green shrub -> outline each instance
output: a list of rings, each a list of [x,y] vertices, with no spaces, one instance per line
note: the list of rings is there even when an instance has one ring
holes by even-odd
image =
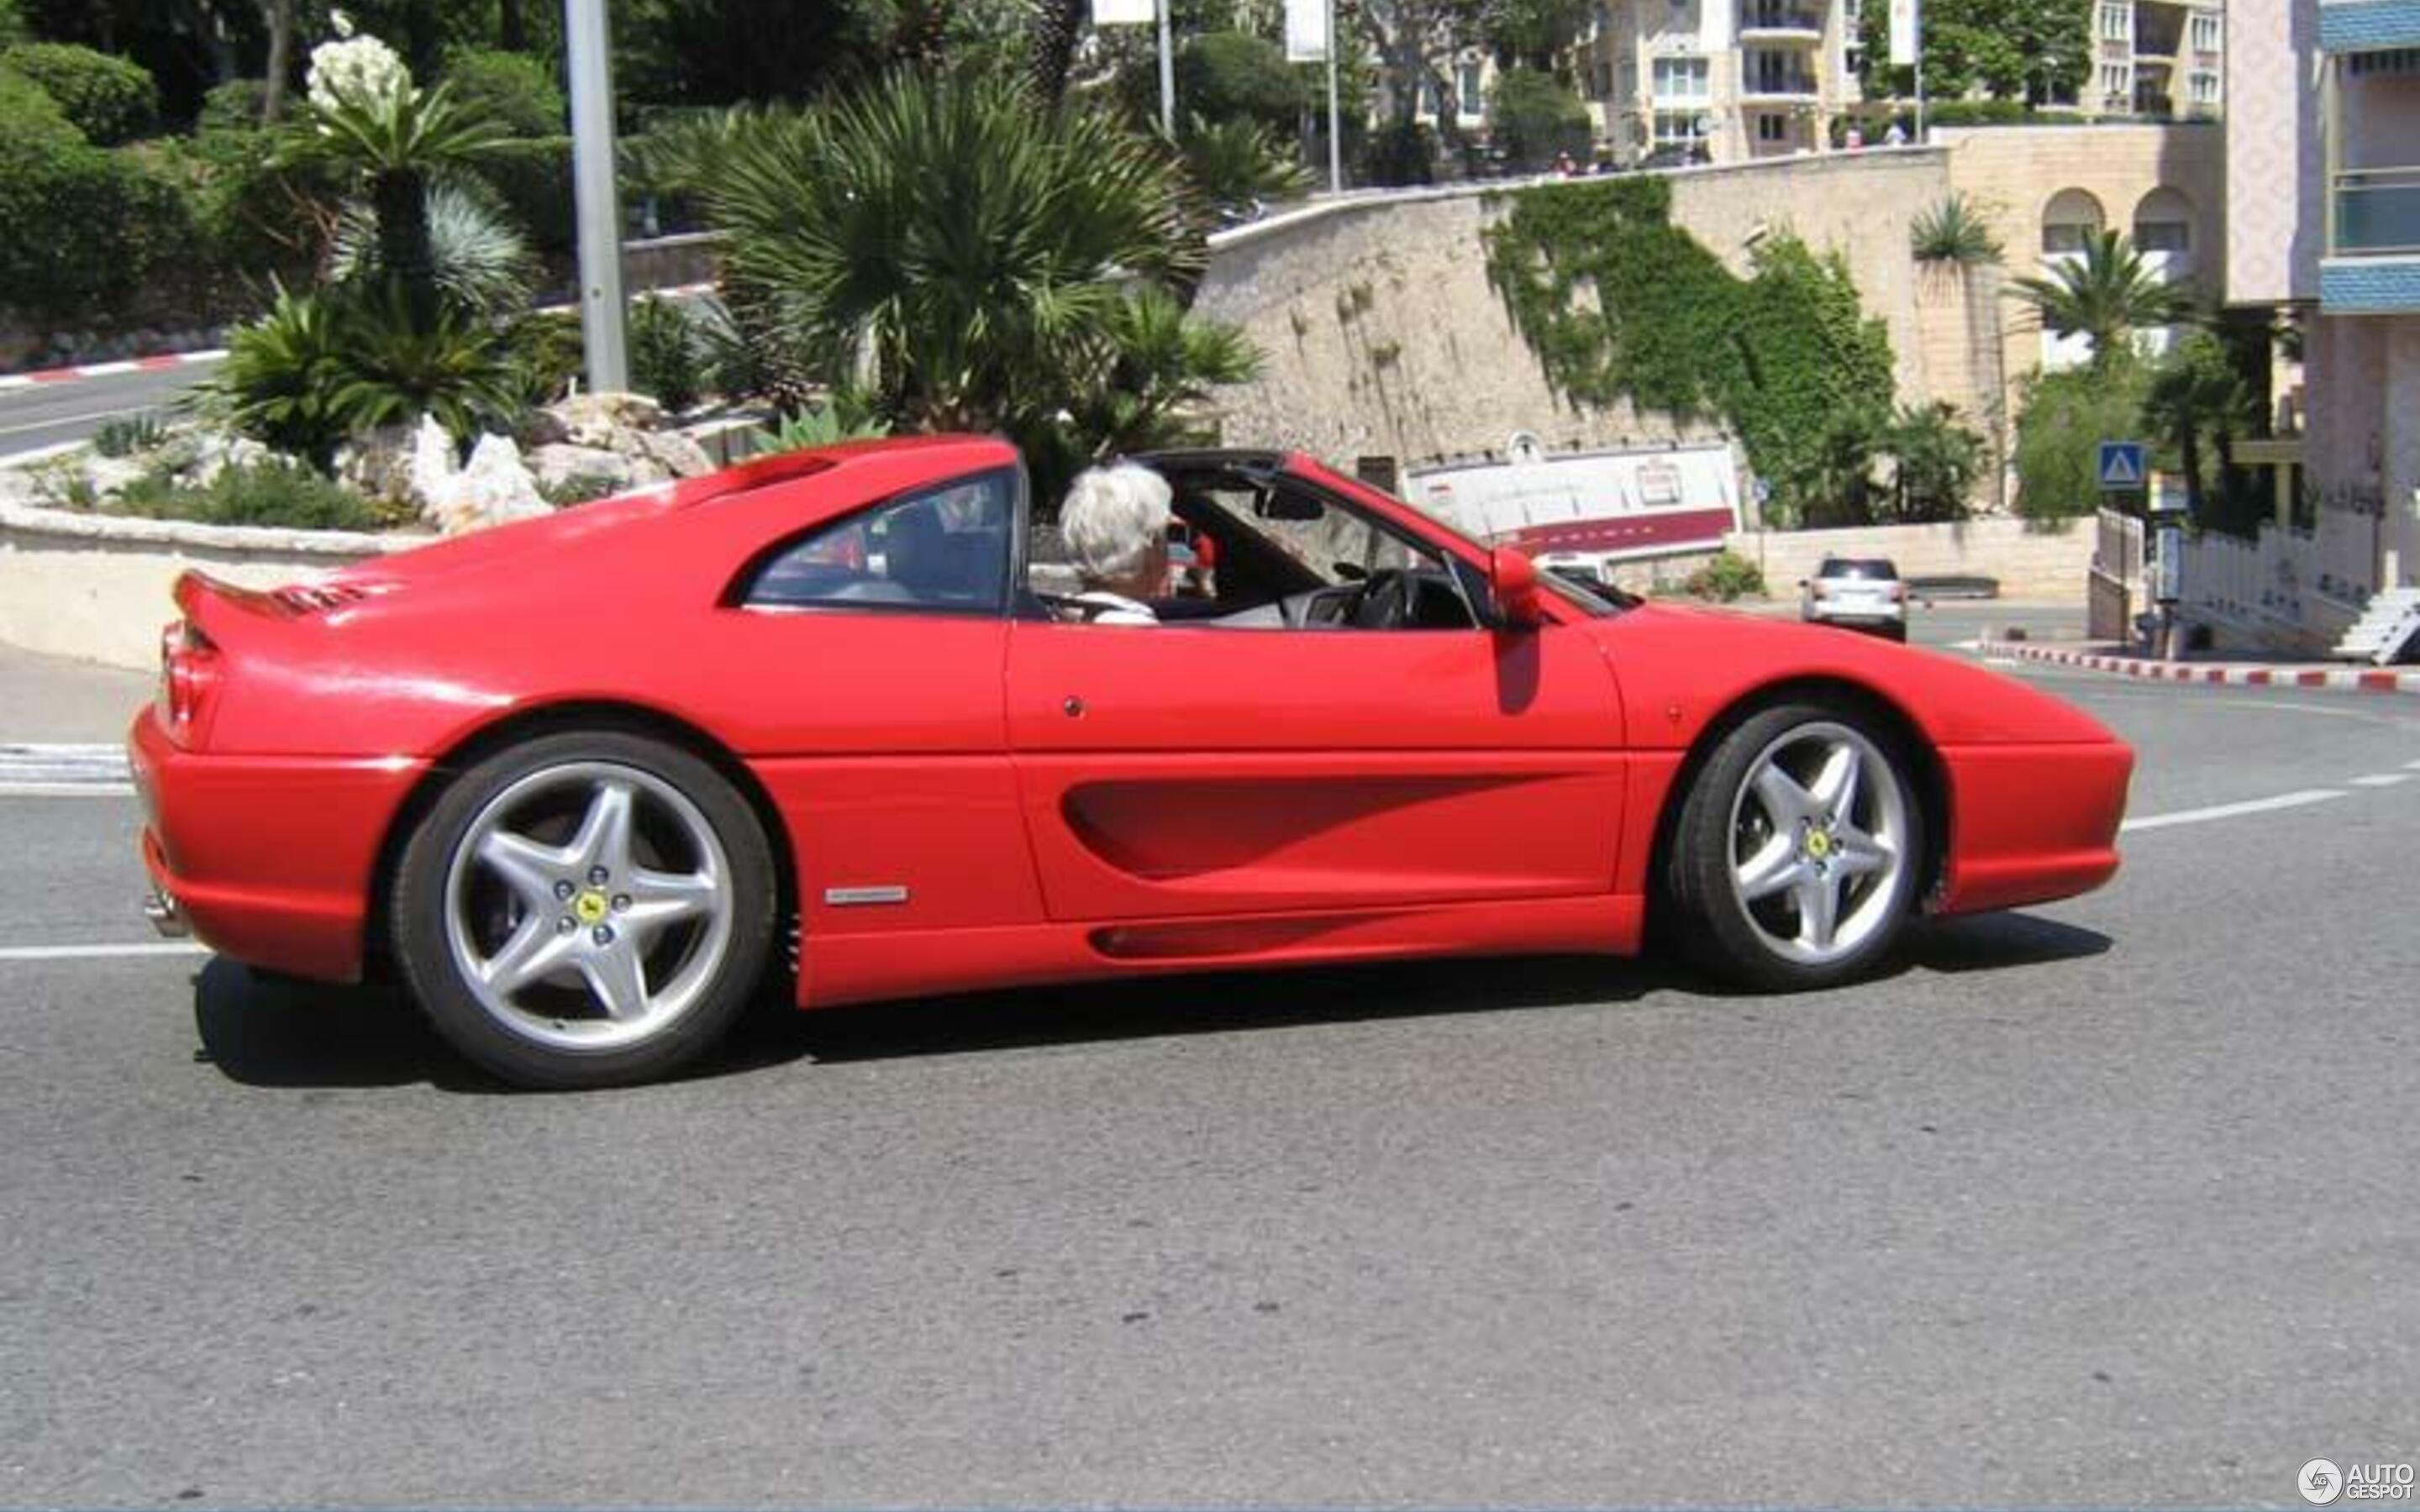
[[[1744,596],[1761,596],[1765,590],[1762,573],[1758,564],[1728,548],[1716,553],[1707,563],[1691,574],[1683,584],[1684,592],[1693,596],[1723,602],[1730,602]]]
[[[533,248],[544,256],[567,255],[576,245],[577,226],[572,187],[570,141],[567,137],[508,140],[491,148],[477,164],[474,172],[497,192],[508,214],[524,228]]]
[[[1489,94],[1486,106],[1492,144],[1503,149],[1514,165],[1540,166],[1567,151],[1585,159],[1590,143],[1590,122],[1587,105],[1576,94],[1547,72],[1516,68],[1501,73]]]
[[[342,335],[335,299],[313,294],[294,294],[279,286],[270,311],[229,335],[226,356],[212,378],[200,387],[197,403],[241,433],[277,451],[302,457],[323,471],[331,468],[334,452],[349,429],[335,401],[339,386],[339,352]]]
[[[255,121],[205,128],[180,146],[189,164],[187,198],[201,244],[219,265],[240,271],[247,283],[258,286],[280,279],[298,282],[317,273],[324,254],[328,228],[344,198],[344,187],[335,170],[323,163],[282,161],[279,132],[260,130]]]
[[[20,0],[0,0],[0,48],[10,47],[24,39],[25,29],[21,11]]]
[[[2029,520],[2042,522],[2092,513],[2103,501],[2098,485],[2098,448],[2101,441],[2140,436],[2149,378],[2140,363],[2130,357],[2112,363],[2105,374],[2084,368],[2031,375],[2023,384],[2014,460],[2019,479],[2018,513]]]
[[[375,532],[390,522],[381,511],[353,491],[311,470],[273,461],[224,469],[207,485],[187,485],[155,474],[129,486],[109,507],[116,513],[216,524]]]
[[[168,434],[165,424],[159,415],[146,411],[128,417],[114,419],[103,424],[93,435],[91,446],[99,455],[110,458],[122,458],[138,453],[155,449],[165,441]]]
[[[1361,177],[1369,183],[1388,188],[1433,183],[1436,158],[1436,139],[1432,128],[1420,122],[1388,122],[1370,133],[1364,152]]]
[[[485,115],[516,138],[544,138],[563,135],[568,129],[566,102],[552,69],[535,57],[520,53],[458,48],[447,52],[441,75],[462,104]]]
[[[436,418],[458,440],[489,427],[509,430],[525,411],[520,371],[504,333],[475,316],[450,305],[440,305],[426,324],[416,322],[402,286],[392,283],[379,291],[341,301],[337,322],[340,343],[331,410],[353,433],[413,423],[424,414]]]
[[[0,52],[0,67],[31,80],[56,102],[67,118],[97,146],[114,146],[146,133],[156,124],[159,103],[157,86],[147,70],[127,59],[71,44],[25,43]]]
[[[1193,38],[1182,46],[1175,63],[1177,97],[1187,112],[1216,122],[1248,118],[1289,138],[1296,130],[1304,100],[1301,85],[1280,45],[1243,31],[1214,31]]]
[[[705,354],[694,321],[675,303],[649,295],[631,303],[628,314],[628,344],[631,383],[637,391],[654,397],[670,411],[683,411],[697,404],[705,380]]]
[[[258,131],[262,126],[268,88],[262,79],[234,79],[214,85],[205,93],[196,123],[197,131]],[[289,111],[301,91],[288,92],[286,102]]]
[[[532,409],[564,397],[582,372],[584,361],[584,343],[579,315],[568,311],[535,311],[523,315],[509,325],[504,332],[505,346],[516,371],[523,403]]]
[[[194,238],[186,206],[176,185],[133,154],[93,147],[36,86],[0,70],[0,303],[39,321],[83,318],[124,303],[163,258],[190,255]]]

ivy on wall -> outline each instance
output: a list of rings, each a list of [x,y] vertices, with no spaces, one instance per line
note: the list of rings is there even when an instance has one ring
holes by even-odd
[[[1865,315],[1843,259],[1814,253],[1792,235],[1768,236],[1755,248],[1753,274],[1743,280],[1671,220],[1668,180],[1645,177],[1538,187],[1510,195],[1510,212],[1484,232],[1489,277],[1556,391],[1575,405],[1602,408],[1626,398],[1637,409],[1718,422],[1739,438],[1756,472],[1774,486],[1768,523],[1809,525],[1852,522],[1867,516],[1875,442],[1892,416],[1892,356],[1884,322]]]

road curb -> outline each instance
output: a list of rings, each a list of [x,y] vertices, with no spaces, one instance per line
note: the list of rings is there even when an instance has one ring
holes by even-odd
[[[2138,679],[2217,686],[2288,688],[2345,692],[2420,694],[2420,672],[2370,669],[2189,663],[2097,652],[2062,650],[2022,642],[1986,640],[1978,647],[1984,659],[2029,661]]]
[[[65,384],[85,379],[120,376],[132,373],[160,371],[219,362],[226,356],[225,348],[211,348],[202,350],[164,354],[0,376],[0,391]]]

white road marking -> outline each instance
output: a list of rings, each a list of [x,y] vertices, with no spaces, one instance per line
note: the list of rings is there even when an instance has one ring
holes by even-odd
[[[2227,819],[2305,806],[2350,795],[2339,789],[2304,790],[2266,798],[2125,820],[2119,827],[2123,833]]]
[[[42,947],[0,947],[0,963],[98,959],[186,956],[210,953],[209,947],[191,941],[163,941],[147,943]]]
[[[0,797],[118,797],[132,796],[136,791],[132,783],[89,781],[57,782],[36,782],[0,781]]]
[[[2412,774],[2408,772],[2365,775],[2350,779],[2351,785],[2368,788],[2381,788],[2396,786],[2413,779]]]
[[[2414,760],[2405,764],[2406,770],[2420,771],[2420,760]]]

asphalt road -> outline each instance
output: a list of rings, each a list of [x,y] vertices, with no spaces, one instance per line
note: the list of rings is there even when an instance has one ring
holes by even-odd
[[[155,411],[171,413],[189,390],[210,375],[212,364],[194,364],[0,390],[0,458],[86,439],[107,421]]]
[[[2304,1460],[2409,1461],[2420,1448],[2420,1147],[2410,894],[2420,814],[2420,701],[2156,687],[2034,672],[2137,742],[2136,819],[2119,880],[2070,904],[1922,929],[1899,971],[1853,990],[1785,999],[1734,996],[1663,964],[1548,960],[1388,967],[1016,993],[758,1021],[708,1073],[671,1087],[569,1098],[501,1095],[465,1072],[390,998],[270,986],[195,956],[25,960],[26,948],[140,939],[130,799],[0,797],[0,1503],[44,1504],[1543,1505],[1679,1504],[2292,1505]],[[2339,795],[2282,810],[2196,812],[2314,789]]]

